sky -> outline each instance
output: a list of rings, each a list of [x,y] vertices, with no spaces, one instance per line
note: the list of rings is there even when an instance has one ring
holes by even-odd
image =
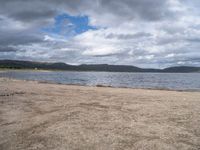
[[[100,64],[131,65],[148,68],[163,68],[171,66],[178,66],[182,65],[193,66],[200,66],[200,0],[41,0],[0,0],[0,59],[8,59],[53,62],[64,62],[70,64]]]

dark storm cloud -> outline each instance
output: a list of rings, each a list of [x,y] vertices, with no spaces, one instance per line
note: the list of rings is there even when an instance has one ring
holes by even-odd
[[[28,10],[20,12],[17,12],[13,14],[11,14],[8,16],[17,20],[19,20],[25,22],[31,22],[36,20],[40,20],[48,18],[50,18],[56,15],[56,11],[52,10],[41,10],[43,9],[35,11]]]
[[[104,10],[113,14],[115,14],[119,16],[122,16],[127,19],[133,19],[137,18],[149,21],[153,21],[160,20],[167,17],[172,16],[173,16],[172,12],[169,9],[168,5],[167,0],[122,0],[124,1],[118,0],[109,0],[111,1],[105,0],[99,0],[99,6],[105,8],[102,10]]]
[[[3,52],[16,52],[18,50],[16,48],[10,47],[6,47],[0,46],[0,53]]]
[[[81,1],[77,0],[55,0],[57,1],[51,0],[42,0],[44,1],[38,0],[0,0],[0,13],[6,16],[19,21],[25,22],[29,21],[30,22],[34,22],[51,19],[57,15],[57,14],[63,12],[61,11],[65,11],[66,7],[70,12],[71,9],[71,11],[79,9],[79,1],[81,5]]]
[[[154,21],[173,16],[173,13],[169,9],[168,5],[167,0],[152,0],[154,1],[148,0],[123,0],[125,1],[117,0],[94,0],[90,1],[72,0],[56,0],[58,1],[50,0],[46,0],[42,1],[38,0],[30,1],[32,0],[1,0],[0,13],[12,18],[16,19],[20,21],[34,21],[43,19],[47,19],[53,17],[56,13],[64,11],[68,11],[68,13],[81,14],[85,14],[91,16],[96,16],[103,15],[101,16],[111,15],[115,17],[119,17],[123,20],[132,19],[141,19],[149,21]]]
[[[9,35],[0,36],[0,45],[5,45],[3,46],[12,45],[21,45],[25,44],[38,43],[43,42],[43,37],[29,34],[30,35],[26,34],[7,34]]]

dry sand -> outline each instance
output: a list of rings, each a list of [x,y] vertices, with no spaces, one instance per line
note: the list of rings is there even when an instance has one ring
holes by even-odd
[[[176,149],[185,150],[196,150],[200,149],[200,92],[186,92],[132,89],[78,86],[66,85],[48,84],[31,81],[22,81],[0,78],[0,150],[50,150],[54,149],[59,150],[122,150],[132,150],[136,149],[145,150],[172,150]]]

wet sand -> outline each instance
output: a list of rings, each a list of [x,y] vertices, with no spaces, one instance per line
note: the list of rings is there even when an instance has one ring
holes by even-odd
[[[91,87],[42,83],[34,81],[26,81],[12,80],[4,78],[0,78],[0,150],[68,150],[132,150],[136,149],[143,150],[196,150],[200,149],[200,92],[186,92],[158,90],[131,89],[103,87]]]

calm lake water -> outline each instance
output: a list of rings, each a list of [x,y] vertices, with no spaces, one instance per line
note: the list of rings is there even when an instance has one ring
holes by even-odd
[[[60,71],[6,71],[2,71],[4,72],[0,72],[0,77],[5,77],[18,79],[29,80],[46,81],[55,83],[68,84],[72,84],[85,85],[94,86],[98,85],[118,87],[144,88],[161,89],[186,90],[196,90],[200,91],[200,73],[130,73],[108,72],[82,72]]]

